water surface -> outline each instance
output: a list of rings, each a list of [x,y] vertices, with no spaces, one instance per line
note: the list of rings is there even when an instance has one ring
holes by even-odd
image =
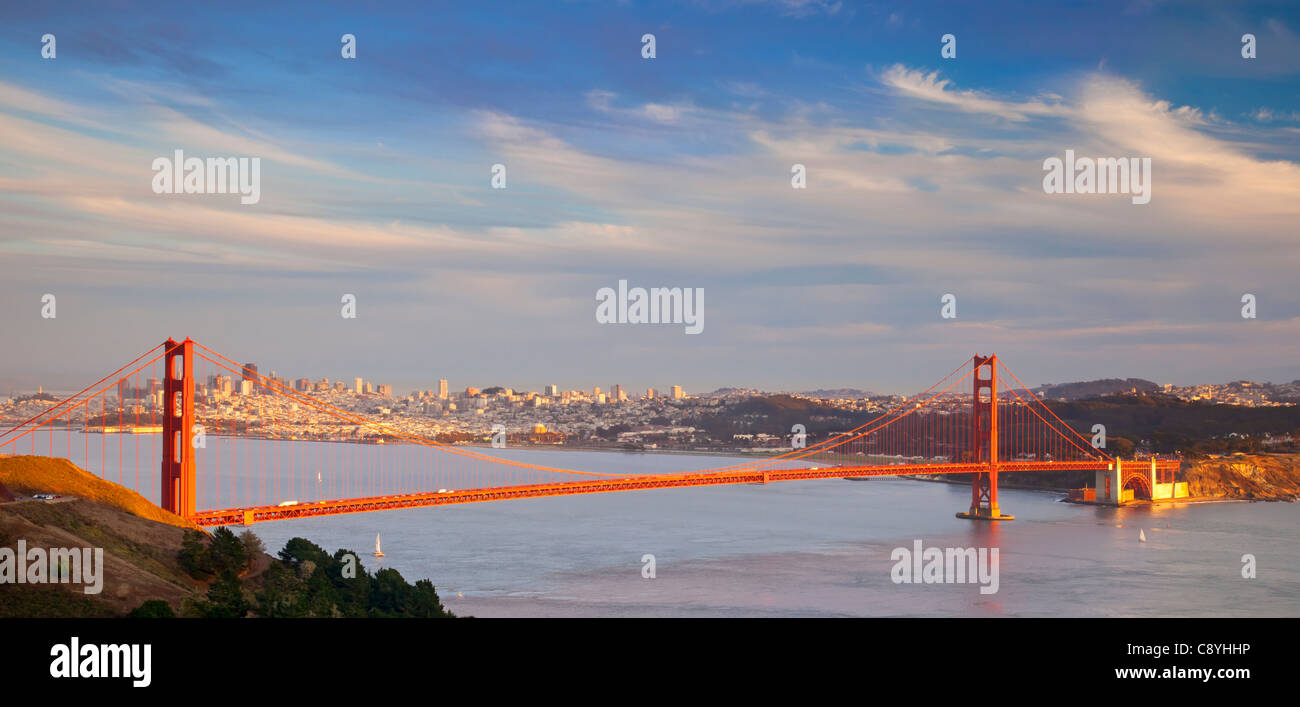
[[[1300,506],[1287,503],[1214,503],[1116,509],[1058,503],[1059,493],[1001,489],[1000,503],[1017,520],[1004,523],[973,522],[953,517],[969,505],[970,487],[897,478],[876,478],[863,481],[825,480],[628,492],[517,500],[261,523],[252,527],[273,553],[293,536],[303,536],[331,551],[341,547],[358,551],[364,565],[396,567],[407,579],[431,578],[447,606],[459,614],[491,616],[1300,616]],[[1001,551],[997,593],[981,595],[978,584],[894,584],[890,552],[918,539],[927,547],[997,547]],[[548,466],[627,474],[704,469],[732,463],[719,456],[514,449],[489,451]],[[310,464],[349,458],[333,444],[296,443],[298,463],[279,467],[286,493],[312,494]],[[91,452],[90,467],[116,481],[117,456],[132,457],[134,445],[150,443],[122,435],[88,436],[107,452]],[[1256,556],[1257,578],[1242,579],[1242,555]],[[643,555],[655,555],[655,579],[642,578]],[[53,447],[75,447],[83,438],[55,435]],[[371,557],[376,533],[382,533],[385,558]],[[152,477],[146,473],[141,490],[156,501]],[[205,492],[211,500],[220,494],[210,473]],[[275,455],[274,442],[254,453]]]

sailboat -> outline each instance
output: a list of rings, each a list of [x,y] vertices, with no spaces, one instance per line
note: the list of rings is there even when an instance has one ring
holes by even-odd
[[[1143,529],[1140,529],[1139,540],[1141,542],[1146,542],[1146,539],[1145,534]]]
[[[373,554],[376,557],[384,557],[384,554],[381,549],[380,540],[380,534],[377,533],[376,539],[375,550]]]

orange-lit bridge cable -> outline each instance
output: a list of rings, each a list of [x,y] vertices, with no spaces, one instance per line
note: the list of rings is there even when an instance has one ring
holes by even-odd
[[[1077,449],[1091,458],[1096,458],[1095,454],[1101,450],[1092,449],[1090,443],[1088,448],[1082,447],[1065,435],[1047,420],[1040,415],[1027,403],[1019,395],[1014,389],[1008,389],[1006,392],[1016,397],[1021,402],[1025,409],[1044,423],[1049,431],[1053,432],[1064,441],[1072,445]],[[1066,425],[1067,429],[1073,430]]]
[[[1105,459],[1109,460],[1113,460],[1113,457],[1111,457],[1103,451],[1092,446],[1090,441],[1085,437],[1077,432],[1052,411],[1050,409],[1046,404],[1030,394],[1026,385],[999,359],[999,365],[1022,387],[1031,398],[1038,402],[1041,407],[1045,410],[1064,427],[1085,443],[1092,452],[1098,454]]]
[[[59,407],[72,401],[93,388],[97,385],[126,369],[163,346],[163,344],[159,344],[130,362],[88,386],[79,392],[67,397],[29,419],[5,431],[0,433],[1,438],[19,429],[41,417],[52,412]],[[107,387],[91,395],[92,398],[118,382],[123,376],[115,380]],[[71,408],[50,419],[56,419],[76,408]],[[19,438],[15,438],[12,440],[0,441],[0,446],[7,444]],[[156,361],[158,357],[154,357],[149,363]],[[136,371],[141,370],[137,367]]]
[[[910,414],[911,410],[891,420],[890,416],[914,404],[903,402],[885,413],[835,438],[828,439],[803,449],[794,450],[746,464],[712,469],[705,471],[727,471],[756,468],[783,461],[798,460],[845,443],[849,439],[872,433]],[[937,387],[967,364],[964,362],[938,382],[915,397],[922,397]],[[873,425],[878,426],[870,430],[864,429]],[[936,396],[932,396],[926,403]]]
[[[68,414],[91,401],[117,384],[120,380],[140,371],[152,364],[164,356],[165,352],[158,354],[148,361],[138,366],[134,370],[94,392],[84,400],[77,403],[55,416],[50,418],[12,438],[0,443],[0,447],[16,442],[23,437]],[[91,388],[82,390],[83,393]],[[124,370],[125,366],[117,371]]]
[[[926,390],[914,397],[912,402],[903,402],[881,415],[837,437],[824,440],[804,449],[795,450],[747,464],[704,470],[710,472],[754,470],[781,462],[796,461],[824,452],[883,429],[928,405],[940,396],[945,394],[958,383],[965,380],[975,373],[973,369],[963,376],[956,379],[945,389],[927,398],[921,403],[914,403],[915,399],[924,397],[967,365],[970,361],[965,361],[950,373]]]
[[[884,422],[875,428],[868,430],[857,429],[827,440],[822,444],[834,443],[824,449],[808,449],[800,450],[798,455],[791,459],[803,459],[815,454],[819,454],[873,434],[918,412],[927,407],[941,396],[946,394],[959,383],[963,382],[974,374],[973,369],[965,375],[956,379],[945,389],[918,403],[906,403],[902,407],[906,408],[905,412],[890,420]],[[879,422],[882,418],[878,418],[872,422]]]

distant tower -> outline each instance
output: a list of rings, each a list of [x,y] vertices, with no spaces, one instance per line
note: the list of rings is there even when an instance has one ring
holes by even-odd
[[[440,379],[439,384],[439,390],[438,397],[444,400],[448,398],[448,379]]]
[[[683,391],[681,385],[673,385],[671,388],[671,397],[674,399],[680,399],[684,397]]]

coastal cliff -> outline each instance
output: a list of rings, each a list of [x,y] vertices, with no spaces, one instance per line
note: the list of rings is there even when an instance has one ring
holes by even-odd
[[[1300,454],[1235,454],[1189,459],[1183,463],[1180,478],[1188,482],[1190,497],[1202,499],[1211,498],[1277,501],[1294,501],[1300,498]],[[999,483],[1001,487],[1060,491],[1093,486],[1095,478],[1092,471],[1031,471],[1000,474]],[[959,484],[971,483],[969,474],[944,475],[916,475],[911,478]]]
[[[1300,497],[1300,454],[1242,454],[1211,458],[1191,460],[1183,465],[1183,474],[1189,485],[1189,492],[1194,497],[1213,497],[1262,500],[1293,501]]]

